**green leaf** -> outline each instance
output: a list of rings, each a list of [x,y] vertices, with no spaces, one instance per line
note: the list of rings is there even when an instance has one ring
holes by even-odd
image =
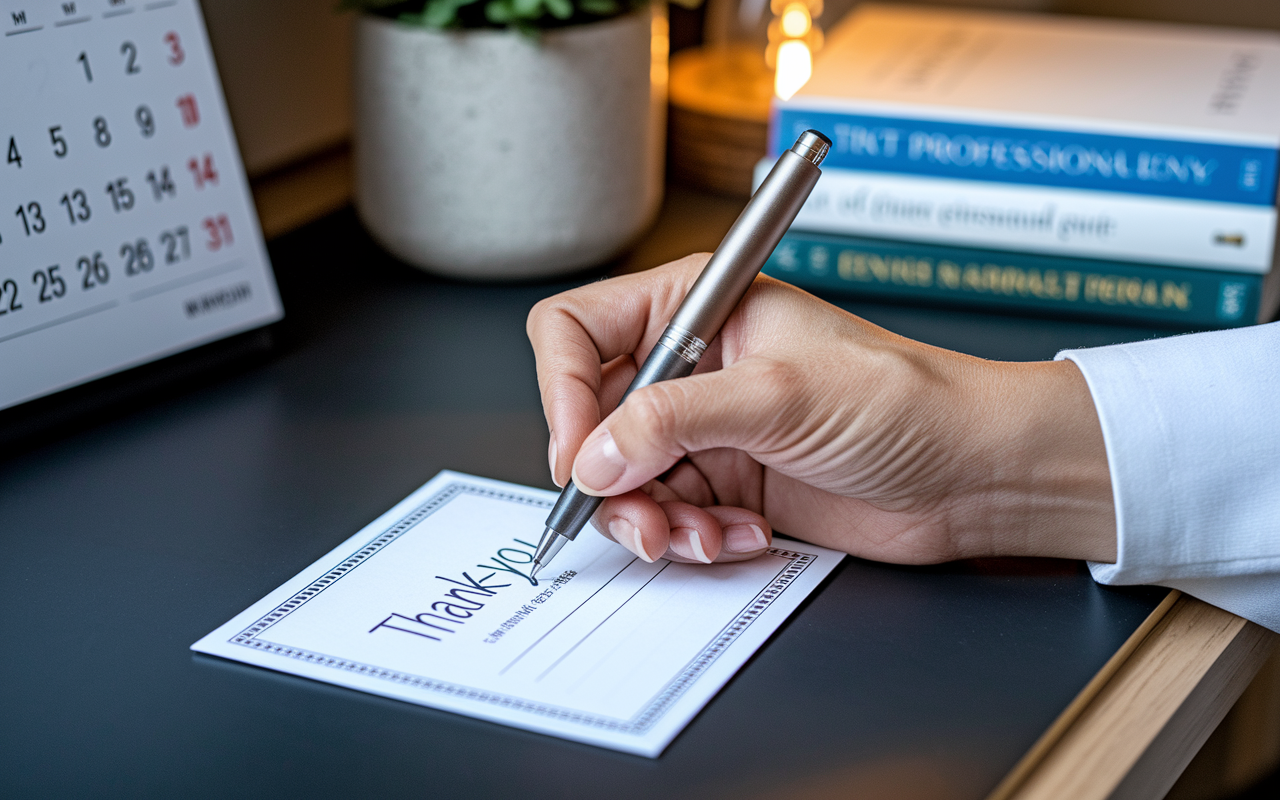
[[[528,19],[536,18],[542,16],[543,12],[542,8],[543,0],[512,0],[512,10],[515,16],[519,18]]]
[[[568,0],[544,0],[545,3],[552,15],[561,20],[567,19],[573,15],[573,4]]]
[[[422,23],[428,27],[443,28],[454,22],[457,17],[457,9],[461,4],[453,0],[428,0],[421,15]]]
[[[613,17],[645,6],[650,0],[332,0],[339,10],[359,10],[398,19],[403,24],[435,28],[470,29],[491,27],[516,29],[522,33],[536,37],[540,30]],[[697,7],[702,0],[669,0],[687,7]],[[473,10],[461,11],[466,6],[473,6]]]
[[[490,22],[500,25],[508,25],[515,22],[516,16],[510,4],[510,0],[490,0],[485,7],[485,16]]]

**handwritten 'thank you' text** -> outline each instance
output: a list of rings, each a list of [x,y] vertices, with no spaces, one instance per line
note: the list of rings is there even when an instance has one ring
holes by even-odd
[[[538,586],[538,581],[529,574],[537,545],[517,539],[512,539],[519,547],[501,547],[488,563],[475,565],[480,569],[490,571],[477,577],[465,571],[457,578],[434,576],[438,580],[452,585],[441,598],[431,603],[427,610],[414,614],[392,613],[369,630],[370,635],[383,630],[400,632],[435,641],[443,641],[442,634],[453,634],[482,611],[490,600],[501,590],[515,585],[509,576],[516,576],[525,580],[532,586]]]

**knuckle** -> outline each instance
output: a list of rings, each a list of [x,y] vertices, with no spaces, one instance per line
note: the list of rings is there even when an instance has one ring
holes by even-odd
[[[585,292],[589,291],[589,287],[582,287],[543,298],[534,304],[526,318],[526,331],[532,337],[540,330],[551,324],[564,320],[572,320],[574,316],[573,310],[581,301],[580,296]]]
[[[775,359],[761,359],[756,370],[757,374],[753,377],[757,385],[765,396],[773,398],[786,396],[795,392],[802,384],[803,377],[799,369],[792,363]]]
[[[530,319],[539,317],[545,314],[552,308],[558,305],[561,301],[561,294],[556,294],[545,297],[537,301],[530,310]]]
[[[532,340],[540,326],[552,312],[556,305],[557,299],[554,297],[539,300],[531,309],[526,320],[526,333]]]
[[[756,367],[756,374],[752,376],[761,411],[770,410],[774,416],[788,417],[800,411],[806,403],[806,376],[804,370],[794,363],[772,359],[763,359]]]
[[[875,360],[874,369],[891,386],[899,387],[906,395],[919,396],[932,390],[945,381],[944,376],[935,370],[927,358],[913,350],[903,350],[899,348],[877,348],[872,351],[872,356]]]
[[[633,393],[624,404],[625,413],[631,420],[637,430],[641,432],[645,440],[669,454],[680,454],[675,438],[675,425],[678,418],[679,403],[669,383],[660,383],[645,387]]]

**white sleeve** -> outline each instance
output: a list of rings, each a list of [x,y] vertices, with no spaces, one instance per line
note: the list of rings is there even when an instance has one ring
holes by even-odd
[[[1091,392],[1103,430],[1117,516],[1118,543],[1116,564],[1089,563],[1093,578],[1104,584],[1152,583],[1175,588],[1280,632],[1280,322],[1266,325],[1059,353],[1057,359],[1070,359],[1081,369]]]

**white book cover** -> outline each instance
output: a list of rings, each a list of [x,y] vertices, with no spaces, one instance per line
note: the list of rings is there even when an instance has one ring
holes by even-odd
[[[956,120],[980,120],[1037,127],[1123,132],[1149,136],[1277,145],[1280,136],[1280,33],[1069,16],[866,4],[858,8],[831,31],[816,58],[813,75],[789,102],[805,106],[824,99],[841,105],[914,116],[935,115]]]
[[[1076,17],[870,5],[861,7],[835,27],[816,57],[812,78],[788,101],[776,101],[771,124],[771,153],[777,156],[806,127],[823,131],[834,143],[825,166],[949,178],[1081,189],[1274,207],[1280,124],[1280,33]]]
[[[827,168],[792,225],[794,229],[1065,256],[1265,274],[1272,264],[1276,218],[1276,208],[1084,190],[1030,186]],[[769,158],[756,165],[757,185],[773,165]]]

